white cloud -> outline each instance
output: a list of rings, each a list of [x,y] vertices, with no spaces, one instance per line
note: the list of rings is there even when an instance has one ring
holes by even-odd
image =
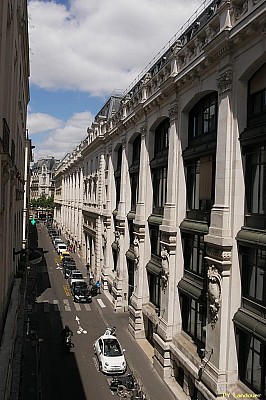
[[[192,0],[188,3],[181,0],[88,0],[70,0],[70,8],[52,1],[29,0],[31,64],[31,81],[42,88],[49,89],[67,89],[85,91],[93,95],[107,95],[116,89],[125,89],[135,79],[138,74],[172,37],[195,11],[200,4],[201,0]]]
[[[50,115],[45,114],[41,113],[36,113],[32,114],[28,115],[27,127],[29,131],[31,136],[40,133],[56,129],[62,126],[63,122],[60,120]]]
[[[28,114],[28,127],[30,135],[33,134],[32,143],[35,147],[34,154],[34,161],[52,154],[56,158],[61,159],[67,152],[71,152],[87,135],[86,128],[91,125],[94,117],[90,112],[75,113],[68,121],[62,121],[45,114],[38,113],[36,114]]]

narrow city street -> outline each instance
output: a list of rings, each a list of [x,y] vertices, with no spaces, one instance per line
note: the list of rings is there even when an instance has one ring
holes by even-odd
[[[98,362],[93,349],[93,342],[104,333],[106,326],[116,326],[118,339],[125,350],[125,354],[128,364],[149,399],[156,400],[177,398],[171,394],[169,389],[153,369],[151,361],[128,332],[128,313],[116,314],[106,296],[102,294],[93,297],[92,303],[82,304],[74,303],[71,294],[70,289],[63,275],[59,262],[58,256],[52,244],[45,225],[39,223],[30,233],[32,243],[45,255],[43,259],[38,265],[32,265],[28,273],[26,299],[25,344],[22,371],[21,400],[31,400],[35,399],[50,400],[72,400],[76,399],[81,400],[90,399],[107,400],[118,396],[109,390],[110,377],[99,371]],[[69,355],[62,346],[61,332],[65,325],[69,325],[73,333],[74,346]],[[73,254],[78,267],[82,272],[87,282],[86,271],[77,254]]]

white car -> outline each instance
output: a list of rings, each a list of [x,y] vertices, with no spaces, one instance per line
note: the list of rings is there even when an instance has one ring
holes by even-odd
[[[67,245],[64,243],[57,243],[56,248],[56,250],[59,255],[63,252],[66,252],[67,250]]]
[[[125,373],[127,367],[126,362],[124,355],[124,349],[122,349],[120,344],[116,336],[104,334],[94,342],[93,347],[94,347],[94,351],[98,359],[99,363],[99,370],[107,374],[121,374]]]
[[[70,288],[74,282],[84,282],[84,279],[82,273],[78,270],[71,270],[68,278],[68,281]]]

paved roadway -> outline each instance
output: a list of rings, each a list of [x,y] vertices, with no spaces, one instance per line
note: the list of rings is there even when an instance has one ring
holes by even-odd
[[[34,341],[25,340],[24,351],[24,358],[22,372],[21,400],[86,400],[90,399],[101,400],[115,399],[109,388],[108,383],[109,377],[98,371],[98,364],[93,351],[93,341],[99,337],[104,332],[106,325],[117,327],[117,336],[121,343],[122,347],[126,349],[125,356],[128,361],[142,381],[149,399],[154,400],[169,400],[176,399],[154,370],[150,361],[140,347],[128,332],[128,313],[115,313],[108,299],[102,294],[95,296],[91,304],[78,304],[73,302],[67,282],[63,276],[58,259],[45,226],[39,223],[37,227],[38,238],[35,245],[44,251],[44,258],[40,264],[31,267],[28,277],[27,301],[28,317],[32,322],[25,327],[30,331],[37,331],[38,339],[36,348]],[[74,347],[70,354],[66,354],[62,346],[60,334],[64,325],[68,324],[72,330]],[[77,264],[85,276],[86,274],[85,267],[81,265],[80,259],[74,254]]]

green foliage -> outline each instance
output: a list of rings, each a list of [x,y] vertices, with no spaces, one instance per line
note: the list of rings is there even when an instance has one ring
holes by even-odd
[[[30,207],[31,209],[35,209],[40,208],[50,210],[54,208],[54,204],[53,197],[48,197],[47,199],[45,195],[42,195],[40,198],[36,199],[31,199],[30,202]]]

